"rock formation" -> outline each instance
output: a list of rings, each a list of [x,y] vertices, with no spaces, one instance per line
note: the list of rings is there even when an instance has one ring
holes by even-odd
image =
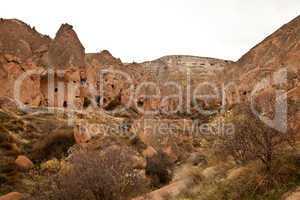
[[[13,19],[0,19],[0,52],[4,54],[11,54],[20,58],[21,59],[27,59],[33,56],[38,53],[44,49],[47,49],[51,41],[51,39],[47,36],[42,35],[35,30],[35,28],[32,28],[23,22],[19,20]]]
[[[85,66],[85,51],[79,39],[72,26],[68,24],[63,24],[58,31],[52,43],[50,44],[48,53],[49,61],[49,67],[51,67],[57,69],[65,69],[71,67],[84,68]]]

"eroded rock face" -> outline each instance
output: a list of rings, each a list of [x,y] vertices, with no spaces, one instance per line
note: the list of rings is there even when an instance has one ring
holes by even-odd
[[[0,77],[1,75],[0,83],[1,85],[0,94],[2,97],[6,97],[23,102],[24,104],[28,105],[39,106],[41,98],[39,85],[40,85],[39,69],[33,62],[27,61],[21,61],[19,58],[9,54],[0,55]],[[28,75],[25,73],[28,72]],[[32,73],[29,72],[32,71]]]
[[[142,63],[147,73],[151,75],[150,80],[159,86],[161,94],[162,94],[160,99],[154,99],[144,102],[146,110],[159,110],[159,113],[167,115],[175,115],[180,114],[182,115],[195,113],[199,110],[206,110],[220,107],[222,100],[219,84],[220,84],[218,77],[222,75],[227,68],[228,65],[233,63],[232,61],[228,61],[216,59],[191,56],[167,56],[154,61]],[[213,100],[199,97],[202,95],[209,95],[209,94],[217,96]],[[145,88],[145,93],[150,94],[155,93],[151,87]],[[165,98],[172,95],[176,95],[171,98]],[[180,94],[180,98],[176,97]]]
[[[272,77],[279,68],[287,67],[288,72],[287,76],[288,82],[286,86],[288,90],[293,90],[299,83],[299,68],[297,64],[299,57],[299,16],[296,19],[284,26],[250,51],[236,63],[217,59],[188,56],[168,56],[152,61],[139,64],[123,64],[120,59],[116,59],[107,51],[85,55],[84,48],[71,25],[63,24],[58,31],[54,40],[40,34],[24,23],[17,20],[2,20],[0,24],[0,50],[4,53],[12,53],[3,55],[1,66],[1,72],[2,78],[5,82],[1,92],[2,96],[12,96],[11,92],[12,82],[24,71],[41,67],[47,67],[57,70],[61,69],[64,75],[55,81],[55,86],[62,82],[64,86],[61,99],[57,100],[56,87],[50,92],[48,86],[47,74],[37,76],[24,85],[24,103],[32,105],[39,105],[63,107],[74,104],[76,108],[88,107],[91,102],[97,107],[107,110],[115,110],[124,107],[131,109],[140,114],[150,113],[156,115],[179,116],[198,114],[200,110],[216,110],[220,108],[224,95],[220,92],[222,83],[233,83],[233,87],[225,87],[225,98],[228,105],[248,100],[255,85],[266,77]],[[72,99],[67,99],[69,86],[76,88]],[[54,94],[54,100],[50,100],[46,97],[49,92]],[[215,98],[209,99],[204,98],[203,95],[215,95]],[[159,93],[159,97],[147,97]],[[142,85],[146,81],[151,84]],[[30,93],[41,90],[41,92]],[[33,87],[33,91],[28,90]]]
[[[292,90],[294,88],[299,84],[300,78],[299,74],[300,38],[300,17],[297,17],[289,23],[285,25],[278,30],[252,49],[246,54],[235,64],[228,68],[225,74],[224,79],[225,82],[232,82],[239,87],[237,87],[236,95],[240,97],[242,101],[245,100],[245,101],[249,100],[252,91],[266,78],[269,82],[268,86],[272,86],[274,88],[278,87],[279,82],[284,82],[286,91]],[[280,74],[280,70],[285,70],[286,72]]]
[[[122,61],[121,60],[114,57],[112,55],[108,50],[104,50],[99,53],[88,53],[85,58],[87,63],[94,66],[95,67],[100,67],[98,66],[107,67],[113,65],[122,65]]]
[[[247,71],[256,67],[271,68],[277,67],[278,68],[285,66],[286,67],[292,66],[297,64],[299,60],[299,53],[300,49],[299,45],[300,35],[300,18],[299,16],[287,24],[283,26],[278,30],[255,47],[242,57],[238,62],[239,65],[243,66],[245,71]],[[297,65],[293,67],[298,67]]]
[[[86,70],[87,76],[87,80],[89,87],[88,95],[91,99],[95,101],[98,106],[109,111],[119,110],[123,108],[131,109],[135,109],[135,89],[137,86],[143,79],[144,70],[142,66],[138,64],[124,64],[118,59],[113,57],[108,51],[104,50],[104,51],[94,54],[87,54],[86,58],[87,66]]]
[[[216,76],[221,75],[227,65],[233,62],[214,59],[189,56],[172,56],[164,57],[154,61],[142,63],[122,64],[121,60],[114,58],[108,51],[104,51],[98,54],[89,54],[86,56],[87,68],[87,77],[88,83],[94,86],[96,92],[90,95],[97,99],[102,108],[109,110],[116,110],[120,108],[124,108],[133,110],[141,115],[161,115],[178,116],[183,115],[188,112],[193,113],[197,113],[197,109],[202,109],[195,106],[201,104],[203,109],[208,109],[212,107],[219,107],[221,103],[221,97],[218,90],[217,100],[206,100],[197,98],[193,101],[193,96],[210,93],[215,94],[214,87],[210,87],[210,84],[219,84]],[[209,82],[199,86],[200,82]]]
[[[38,106],[42,105],[47,106],[54,106],[63,107],[67,102],[67,94],[71,92],[64,88],[63,97],[58,100],[55,89],[48,91],[48,80],[44,80],[48,74],[43,72],[44,68],[49,66],[53,63],[59,68],[62,64],[69,67],[67,71],[63,72],[62,82],[77,85],[73,87],[76,88],[80,83],[80,71],[77,66],[84,67],[84,50],[71,26],[67,25],[63,25],[59,31],[53,42],[48,36],[44,36],[26,24],[18,20],[6,20],[2,19],[0,22],[0,63],[1,86],[0,95],[15,100],[20,100],[24,105]],[[79,99],[70,99],[70,103],[77,100],[77,109],[81,106],[81,99],[80,95],[74,93],[73,97],[78,96]],[[52,100],[48,100],[48,92],[55,96]],[[48,52],[50,45],[52,50]],[[71,67],[77,67],[75,70]],[[58,81],[53,84],[56,85]],[[20,83],[18,87],[18,82]]]
[[[227,105],[237,104],[243,102],[251,102],[259,113],[263,113],[270,119],[274,119],[276,108],[279,109],[278,102],[282,101],[281,105],[287,103],[287,115],[288,129],[297,132],[298,124],[300,124],[296,122],[299,104],[299,90],[300,76],[299,72],[300,68],[299,64],[300,54],[300,15],[293,20],[284,26],[283,26],[252,49],[246,54],[236,63],[231,65],[225,73],[223,79],[225,83],[231,83],[232,87],[228,87],[226,94]],[[286,97],[277,95],[279,91],[287,93]],[[279,98],[286,98],[282,100]]]
[[[41,101],[40,84],[40,77],[39,72],[40,68],[39,64],[43,52],[47,50],[52,39],[39,33],[33,28],[18,20],[12,19],[11,20],[1,19],[0,22],[0,81],[1,83],[0,96],[9,98],[13,101],[17,100],[27,105],[39,106]]]
[[[63,24],[58,31],[55,38],[51,44],[50,45],[48,54],[50,67],[60,69],[64,69],[70,67],[84,67],[85,65],[85,51],[79,39],[72,26],[68,24]]]
[[[78,109],[82,108],[84,99],[82,87],[82,80],[86,80],[85,57],[84,49],[71,25],[63,24],[59,30],[54,40],[37,32],[35,29],[18,20],[0,20],[0,71],[2,86],[0,91],[0,95],[15,99],[19,96],[18,100],[27,105],[34,106],[72,107]],[[26,76],[20,86],[15,87],[22,76]],[[53,80],[49,80],[49,73],[53,73]],[[30,75],[25,75],[32,70],[36,70]],[[52,72],[46,71],[49,69],[55,70]],[[53,82],[51,87],[48,83]]]
[[[26,59],[32,56],[42,48],[46,48],[47,49],[51,41],[51,39],[47,36],[42,35],[35,30],[35,28],[32,28],[23,22],[15,19],[0,19],[0,53],[11,54],[18,57],[22,59]]]
[[[72,26],[67,24],[62,25],[53,40],[38,33],[22,22],[14,20],[3,20],[0,29],[0,38],[1,40],[1,30],[5,39],[12,37],[11,41],[18,40],[24,40],[28,45],[23,45],[25,50],[14,52],[15,58],[10,58],[6,62],[23,67],[24,63],[20,63],[24,56],[30,60],[30,64],[36,66],[31,68],[45,68],[54,69],[54,84],[53,88],[48,86],[49,80],[49,72],[44,72],[33,81],[34,89],[38,94],[30,95],[31,91],[29,93],[25,90],[23,103],[36,106],[38,105],[60,107],[71,107],[72,104],[76,108],[86,108],[93,104],[94,109],[100,108],[111,111],[119,110],[123,108],[128,111],[125,115],[130,116],[138,114],[144,114],[150,111],[155,111],[155,115],[159,115],[167,113],[167,115],[176,115],[185,113],[192,103],[184,94],[187,93],[187,85],[191,84],[191,90],[197,89],[206,92],[212,89],[205,86],[201,88],[196,88],[199,81],[212,80],[216,78],[216,75],[222,73],[226,65],[232,62],[213,59],[188,56],[174,56],[164,57],[157,60],[140,64],[135,63],[129,64],[123,64],[120,59],[116,59],[106,50],[99,53],[89,54],[85,55],[84,47],[82,45]],[[198,101],[207,108],[220,105],[220,101],[208,102],[201,99],[196,99],[196,105]],[[146,95],[153,95],[157,92],[153,85],[159,87],[161,96],[158,98],[153,98],[143,97]],[[1,93],[4,95],[12,89],[12,82],[18,78],[14,77],[11,82],[7,82],[8,88],[4,88]],[[9,47],[3,46],[3,52],[10,52],[10,46],[6,45]],[[163,98],[171,95],[179,95],[183,95],[178,98]],[[4,68],[2,74],[3,77],[11,72]],[[17,35],[9,36],[10,31],[19,33]],[[178,86],[168,85],[169,82],[176,82]],[[70,87],[75,88],[70,96]],[[17,43],[11,48],[16,50]],[[146,81],[152,84],[142,85]],[[33,87],[29,84],[25,84],[29,88]],[[187,73],[190,73],[191,77],[187,77]],[[19,69],[13,66],[9,68]],[[16,74],[20,76],[21,71]],[[19,59],[19,54],[23,54]],[[192,108],[194,113],[196,108]],[[35,96],[34,101],[32,96]],[[61,76],[58,74],[65,74]]]

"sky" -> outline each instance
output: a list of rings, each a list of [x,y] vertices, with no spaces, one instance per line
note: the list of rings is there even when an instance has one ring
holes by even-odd
[[[62,23],[72,24],[87,52],[98,52],[105,49],[109,50],[114,56],[120,58],[125,62],[139,62],[155,59],[167,55],[191,55],[232,60],[237,60],[250,49],[280,27],[300,14],[300,0],[191,0],[72,0],[50,0],[46,1],[28,0],[24,1],[14,0],[0,2],[0,18],[17,18],[33,26],[42,34],[46,34],[53,38]]]

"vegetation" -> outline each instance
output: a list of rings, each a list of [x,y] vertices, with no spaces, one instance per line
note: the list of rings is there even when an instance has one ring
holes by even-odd
[[[147,159],[146,175],[150,176],[152,179],[152,186],[157,187],[159,187],[168,183],[172,180],[173,174],[173,163],[169,160],[168,156],[164,153],[159,151],[157,154],[152,157],[148,158]]]
[[[276,200],[281,199],[283,194],[300,185],[300,171],[299,154],[297,152],[299,145],[297,142],[295,133],[291,130],[286,133],[282,133],[265,125],[262,121],[252,114],[250,108],[245,105],[238,105],[228,112],[213,119],[221,118],[222,122],[234,124],[235,128],[234,133],[230,135],[226,134],[217,135],[214,139],[210,138],[208,142],[212,152],[215,158],[209,157],[210,168],[214,170],[214,176],[207,175],[207,170],[199,168],[188,173],[197,177],[201,177],[201,181],[197,182],[194,187],[190,188],[182,194],[179,200],[221,200],[219,199],[230,200],[236,199],[243,200]],[[209,146],[205,148],[209,151]]]
[[[147,189],[147,182],[140,173],[132,168],[131,165],[129,155],[127,150],[116,149],[108,151],[106,155],[98,153],[100,151],[88,152],[80,152],[73,155],[71,159],[71,166],[68,172],[57,175],[49,182],[41,184],[32,198],[36,199],[71,200],[77,199],[80,200],[122,200],[127,199],[140,193]]]
[[[283,194],[300,185],[300,166],[294,162],[296,160],[292,154],[285,152],[280,159],[276,159],[273,166],[273,174],[274,178],[271,185],[265,181],[265,176],[266,176],[263,165],[260,165],[261,162],[252,161],[245,165],[236,167],[232,169],[223,169],[227,172],[220,170],[217,177],[203,179],[195,186],[191,188],[182,195],[176,200],[218,200],[222,199],[227,200],[231,200],[235,199],[242,200],[279,200]],[[198,169],[198,176],[202,173]]]
[[[288,145],[293,146],[295,142],[294,134],[290,131],[286,133],[282,133],[266,125],[251,112],[249,106],[240,106],[234,109],[232,117],[226,121],[234,124],[235,128],[233,135],[225,135],[221,137],[222,143],[221,148],[223,148],[223,152],[231,155],[235,160],[238,164],[257,159],[261,161],[263,164],[267,173],[270,175],[272,174],[274,160],[277,155],[282,149],[283,145]]]

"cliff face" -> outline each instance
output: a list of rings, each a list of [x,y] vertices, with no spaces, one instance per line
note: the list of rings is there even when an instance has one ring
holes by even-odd
[[[283,26],[260,43],[243,56],[235,63],[230,65],[222,78],[226,84],[232,84],[232,87],[228,87],[226,93],[227,103],[231,105],[245,101],[250,102],[266,115],[270,117],[274,115],[276,101],[282,98],[286,99],[288,110],[288,118],[289,126],[295,130],[299,129],[299,125],[296,125],[300,115],[299,109],[294,109],[299,106],[300,96],[300,67],[299,63],[300,57],[300,18],[299,16],[287,24]],[[280,97],[277,92],[284,92],[284,94]]]
[[[219,75],[223,73],[227,65],[233,63],[232,61],[227,61],[218,59],[197,57],[195,56],[179,56],[173,55],[175,56],[167,56],[153,61],[142,63],[145,69],[149,71],[149,73],[153,75],[158,81],[162,82],[170,80],[175,81],[181,81],[182,79],[186,79],[187,74],[189,73],[193,82],[198,82],[216,79]]]
[[[258,82],[265,78],[269,79],[272,78],[274,79],[275,73],[282,69],[286,70],[286,77],[281,77],[286,79],[286,90],[291,90],[299,86],[300,74],[299,62],[300,56],[300,17],[297,17],[289,23],[283,26],[273,34],[268,37],[263,41],[252,49],[239,60],[233,72],[230,73],[239,78],[238,82],[240,83],[241,93],[249,93]]]
[[[49,60],[51,67],[62,69],[66,68],[67,67],[84,67],[85,65],[84,58],[85,60],[85,50],[72,26],[68,24],[63,24],[58,31],[53,41],[50,45],[49,50]]]
[[[251,72],[258,71],[258,73],[262,73],[268,71],[273,71],[277,70],[281,68],[287,68],[293,71],[297,74],[299,70],[300,32],[300,18],[299,16],[287,24],[283,26],[274,33],[269,36],[264,40],[239,59],[235,66],[230,73],[234,75],[242,76],[245,74],[249,75]],[[251,76],[252,79],[255,76]]]
[[[27,71],[38,69],[34,62],[26,61],[22,61],[17,57],[13,56],[9,54],[0,54],[0,71],[1,77],[0,82],[1,86],[0,91],[1,97],[7,97],[12,100],[18,100],[22,102],[27,105],[39,106],[41,98],[40,93],[40,76],[37,74],[30,74],[23,79],[22,77]],[[15,87],[20,83],[18,88],[20,91],[16,91]]]
[[[266,68],[270,67],[274,67],[276,64],[278,68],[282,66],[286,66],[287,67],[292,66],[297,64],[297,60],[299,60],[299,55],[300,33],[300,18],[299,16],[287,24],[283,26],[273,34],[269,36],[259,44],[252,49],[246,54],[239,59],[238,64],[244,67],[244,69],[249,70],[256,67],[262,67]]]
[[[153,61],[141,63],[124,64],[120,59],[115,58],[107,51],[96,53],[85,54],[85,50],[72,26],[64,23],[58,31],[54,39],[44,36],[24,23],[17,20],[0,20],[0,52],[3,58],[1,64],[2,81],[5,86],[1,90],[1,96],[12,96],[13,82],[17,79],[9,75],[19,70],[25,72],[31,69],[45,71],[37,78],[32,80],[37,92],[33,94],[26,90],[23,95],[28,105],[46,105],[59,106],[75,104],[77,108],[82,108],[85,100],[91,99],[91,104],[96,105],[95,109],[100,108],[111,110],[121,107],[134,110],[135,114],[156,110],[156,115],[167,113],[176,116],[197,113],[198,105],[204,110],[218,108],[224,103],[229,106],[239,102],[249,100],[253,88],[264,78],[270,78],[280,69],[286,68],[288,72],[287,79],[287,86],[289,91],[296,91],[299,80],[300,26],[300,16],[293,20],[268,37],[242,57],[236,62],[191,56],[166,56]],[[47,69],[54,69],[55,82],[53,88],[49,91]],[[77,89],[71,96],[68,90],[69,85]],[[215,95],[214,99],[204,98],[205,94]],[[160,97],[156,98],[146,97],[160,93]],[[50,101],[47,96],[49,92],[54,97]],[[58,103],[59,94],[64,97]],[[182,97],[177,98],[178,92]],[[58,87],[60,81],[63,86]],[[100,73],[104,70],[109,73]],[[63,74],[59,75],[58,70]],[[151,84],[141,84],[147,82]],[[158,86],[158,90],[153,85]]]
[[[42,35],[25,23],[15,19],[0,19],[0,53],[10,54],[14,55],[22,59],[26,59],[33,56],[34,54],[39,52],[40,50],[49,46],[51,39],[47,36]]]
[[[219,77],[227,70],[227,66],[234,63],[232,61],[209,58],[203,58],[203,57],[175,55],[176,56],[167,56],[153,61],[142,63],[143,66],[148,74],[152,75],[152,81],[159,85],[162,96],[160,100],[156,103],[162,105],[159,107],[152,105],[153,108],[160,110],[160,113],[176,113],[177,108],[179,108],[177,113],[184,114],[182,115],[197,113],[197,109],[213,109],[220,106],[222,100],[220,84],[221,83]],[[203,95],[213,95],[217,97],[212,100],[212,99],[197,97]],[[177,95],[180,93],[183,98],[170,98],[166,99],[167,96]],[[155,104],[155,101],[148,103],[151,104]]]

